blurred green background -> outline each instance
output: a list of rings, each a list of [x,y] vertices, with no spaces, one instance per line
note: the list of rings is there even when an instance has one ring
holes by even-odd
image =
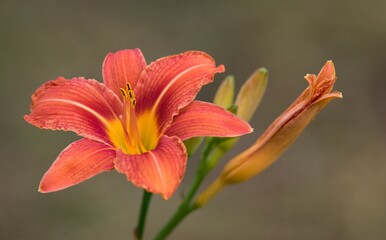
[[[274,165],[252,180],[226,189],[203,209],[193,214],[177,228],[169,239],[385,239],[386,233],[386,105],[386,78],[386,1],[269,1],[80,1],[70,0],[20,1],[0,0],[0,129],[0,239],[38,239],[42,240],[81,239],[130,239],[136,223],[142,191],[126,181],[124,176],[113,171],[98,176],[75,187],[52,194],[37,193],[38,184],[42,176],[62,149],[77,138],[76,134],[40,130],[24,122],[23,115],[29,112],[30,95],[43,83],[58,76],[70,77],[81,76],[101,80],[101,64],[107,52],[128,48],[141,48],[148,62],[164,56],[194,49],[206,51],[227,68],[226,74],[217,75],[215,83],[205,87],[197,98],[211,101],[215,90],[227,73],[235,75],[237,87],[258,67],[267,67],[270,73],[267,92],[252,122],[255,132],[244,138],[224,160],[222,165],[238,152],[248,147],[261,133],[300,93],[307,85],[303,77],[307,73],[317,73],[326,61],[332,59],[336,65],[338,79],[335,89],[343,92],[344,100],[335,100],[321,113],[289,151]],[[192,181],[197,161],[191,158],[182,186],[170,201],[164,201],[158,196],[153,199],[146,234],[148,238],[154,235],[175,208],[180,199],[180,195]],[[205,186],[218,175],[217,171],[209,176]]]

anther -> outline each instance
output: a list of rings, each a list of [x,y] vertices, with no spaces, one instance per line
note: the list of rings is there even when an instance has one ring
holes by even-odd
[[[132,90],[128,91],[128,92],[130,99],[135,99],[135,96],[133,91]]]
[[[136,104],[136,99],[134,99],[136,98],[132,99],[131,103],[134,108]]]
[[[129,92],[132,90],[130,83],[127,83],[127,88]]]
[[[121,88],[120,89],[121,95],[126,99],[127,98],[126,91],[125,89]]]

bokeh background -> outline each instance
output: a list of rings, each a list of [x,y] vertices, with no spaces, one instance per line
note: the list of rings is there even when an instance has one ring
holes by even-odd
[[[246,137],[226,156],[221,165],[254,142],[259,135],[299,94],[307,85],[303,78],[306,73],[317,73],[326,60],[332,59],[336,65],[338,80],[334,88],[343,92],[344,100],[334,100],[311,124],[290,150],[270,168],[248,182],[227,188],[203,209],[194,213],[179,226],[169,239],[385,239],[386,235],[386,105],[386,17],[386,1],[311,1],[307,0],[291,1],[254,0],[234,1],[62,1],[56,0],[22,1],[0,0],[0,7],[0,195],[0,239],[38,239],[42,240],[83,239],[130,239],[136,223],[142,192],[126,181],[124,176],[113,172],[103,174],[72,188],[52,194],[37,193],[38,184],[42,176],[62,149],[78,138],[75,134],[40,130],[25,123],[22,116],[29,112],[30,95],[45,81],[61,76],[69,77],[82,76],[101,80],[101,64],[107,52],[128,48],[141,48],[148,62],[164,56],[194,49],[206,51],[227,68],[226,74],[218,75],[214,83],[204,88],[197,98],[211,101],[215,90],[227,74],[234,74],[238,88],[255,69],[263,66],[269,69],[269,84],[263,101],[251,123],[255,129],[254,133]],[[153,199],[147,226],[146,237],[150,239],[170,215],[180,200],[180,195],[191,182],[198,161],[191,159],[183,183],[173,198],[166,202],[158,196]],[[210,175],[205,185],[216,177],[218,171]]]

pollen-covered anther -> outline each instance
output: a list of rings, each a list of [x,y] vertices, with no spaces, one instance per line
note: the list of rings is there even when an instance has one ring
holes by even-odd
[[[125,96],[124,94],[125,101],[127,97],[127,95],[128,95],[131,105],[132,108],[134,108],[136,104],[136,100],[135,96],[134,91],[133,91],[130,83],[127,83],[126,86],[127,90],[126,90],[122,88],[120,88],[121,92],[124,92]]]
[[[126,101],[128,97],[129,101],[130,99],[130,104],[132,108],[134,108],[136,104],[136,100],[134,92],[131,88],[130,84],[127,84],[127,90],[123,88],[120,88],[121,95],[122,95],[124,100]]]
[[[128,92],[130,99],[134,99],[135,97],[134,92],[131,90],[128,91]]]
[[[123,88],[118,89],[120,90],[121,94],[125,100],[127,97],[127,93],[125,89]]]
[[[128,93],[130,101],[132,107],[134,108],[136,104],[136,100],[135,96],[134,91],[130,90],[128,90]]]

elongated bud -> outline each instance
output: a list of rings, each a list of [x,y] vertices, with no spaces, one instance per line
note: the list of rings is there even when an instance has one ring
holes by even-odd
[[[239,92],[237,97],[236,102],[233,106],[237,109],[234,113],[241,118],[249,122],[257,108],[260,103],[265,91],[267,83],[268,75],[268,71],[264,68],[260,68],[255,71],[245,82],[242,86]],[[222,143],[220,147],[224,150],[228,151],[238,142],[239,138],[231,138],[233,139],[228,139]],[[234,79],[233,77],[227,81],[232,81],[232,89],[234,89]],[[223,86],[229,77],[224,80],[222,85],[219,89]]]
[[[267,83],[268,77],[268,71],[264,68],[260,68],[253,73],[243,85],[238,93],[235,105],[238,107],[237,115],[247,121],[249,121],[253,116],[256,110],[260,103],[265,91]]]
[[[238,94],[235,105],[232,105],[237,109],[234,113],[241,118],[248,121],[252,118],[257,108],[260,103],[265,91],[267,83],[268,75],[268,71],[264,68],[260,68],[253,73],[242,86]],[[228,151],[238,142],[239,138],[232,138],[224,141],[220,146],[222,149]]]
[[[213,102],[217,105],[222,107],[226,109],[233,105],[234,97],[234,91],[235,87],[234,78],[233,76],[227,76],[223,81],[217,91],[215,95],[214,100]]]
[[[227,163],[218,179],[206,190],[197,198],[196,205],[201,206],[211,199],[224,185],[238,183],[247,180],[256,175],[265,169],[278,159],[298,137],[302,133],[305,128],[315,117],[332,99],[338,98],[342,98],[342,94],[336,91],[332,92],[331,91],[336,80],[335,69],[332,61],[328,61],[317,76],[309,74],[305,76],[309,86],[267,129],[255,143],[249,148]]]
[[[233,76],[227,76],[221,84],[216,93],[213,102],[217,105],[222,107],[226,109],[232,106],[233,105],[234,93],[234,80]],[[189,156],[193,155],[197,150],[201,144],[204,138],[202,137],[195,137],[184,141],[187,151]]]

